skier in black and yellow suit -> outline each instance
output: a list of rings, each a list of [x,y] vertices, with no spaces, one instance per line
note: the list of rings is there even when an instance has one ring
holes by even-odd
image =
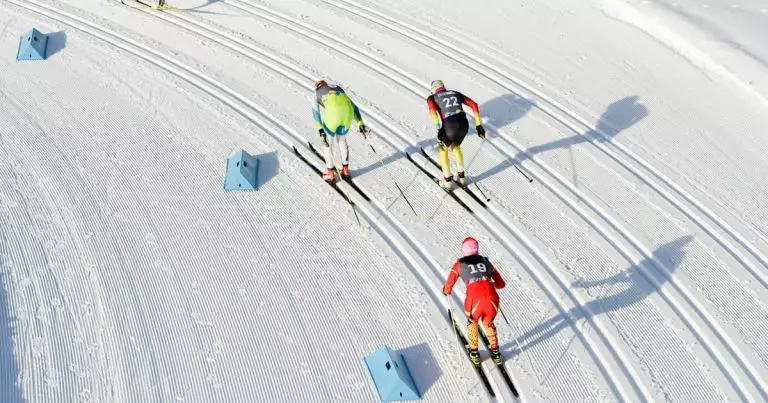
[[[442,81],[436,80],[431,83],[432,94],[426,99],[431,117],[438,129],[438,138],[439,158],[442,168],[445,188],[450,189],[453,178],[451,171],[448,150],[452,151],[456,160],[458,175],[457,182],[466,186],[463,154],[460,146],[469,129],[465,113],[461,105],[465,104],[472,109],[478,135],[482,140],[487,136],[481,121],[479,106],[470,98],[457,91],[447,90]]]

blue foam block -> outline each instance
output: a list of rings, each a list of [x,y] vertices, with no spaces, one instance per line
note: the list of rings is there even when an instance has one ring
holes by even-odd
[[[226,173],[224,187],[225,190],[256,190],[257,184],[258,166],[259,160],[242,150],[237,152],[231,157],[227,161]]]
[[[385,345],[381,349],[365,357],[364,360],[373,381],[376,389],[382,402],[409,400],[420,400],[421,396],[412,377],[402,354],[396,354]]]
[[[39,31],[33,28],[21,37],[17,54],[17,60],[45,60],[47,53],[48,36],[39,32]]]

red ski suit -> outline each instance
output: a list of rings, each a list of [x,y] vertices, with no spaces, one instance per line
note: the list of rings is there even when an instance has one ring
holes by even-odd
[[[499,297],[495,289],[505,288],[505,282],[494,266],[484,257],[476,255],[460,259],[454,263],[443,289],[443,294],[448,295],[461,275],[462,262],[465,266],[471,267],[471,271],[467,272],[469,278],[464,279],[466,287],[466,297],[464,305],[465,314],[470,322],[478,322],[482,320],[484,327],[488,327],[494,321],[499,304]],[[474,266],[480,266],[483,270],[478,270]],[[487,267],[481,265],[486,262]]]

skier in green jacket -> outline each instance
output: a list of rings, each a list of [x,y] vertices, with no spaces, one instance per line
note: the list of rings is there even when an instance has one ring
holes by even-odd
[[[346,136],[351,127],[352,120],[357,121],[359,132],[365,138],[369,132],[363,121],[358,108],[350,99],[341,87],[335,84],[330,84],[323,80],[315,82],[316,104],[313,110],[313,114],[319,134],[324,144],[324,154],[327,170],[323,175],[323,179],[329,182],[334,182],[334,164],[331,146],[334,142],[338,146],[341,156],[342,168],[340,172],[342,178],[346,179],[350,177],[349,166],[349,149]]]

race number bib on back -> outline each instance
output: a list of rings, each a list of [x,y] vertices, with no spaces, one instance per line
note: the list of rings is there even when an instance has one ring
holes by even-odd
[[[459,113],[463,112],[462,105],[463,102],[461,94],[454,91],[445,91],[434,95],[434,98],[437,104],[440,109],[441,114],[446,117]]]

